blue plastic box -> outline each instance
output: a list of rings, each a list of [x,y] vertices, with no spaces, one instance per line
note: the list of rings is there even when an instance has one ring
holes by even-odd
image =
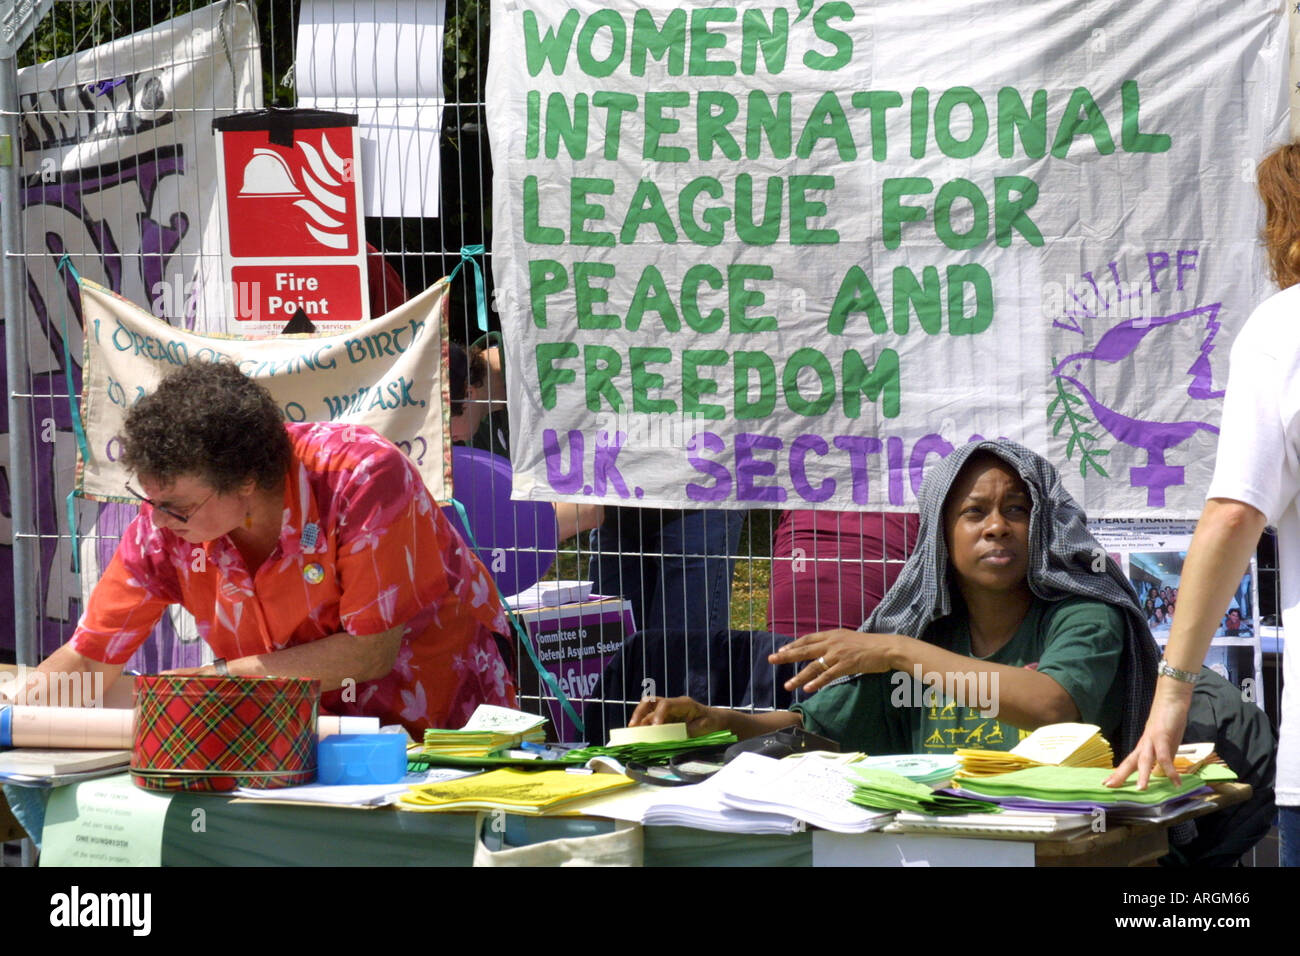
[[[404,777],[406,772],[406,738],[404,734],[341,734],[328,737],[318,743],[318,782],[327,785],[397,783]]]

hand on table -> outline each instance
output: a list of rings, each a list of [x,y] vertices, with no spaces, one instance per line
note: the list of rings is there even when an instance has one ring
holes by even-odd
[[[630,727],[681,722],[686,724],[688,734],[693,737],[728,729],[723,715],[717,710],[701,704],[689,697],[647,697],[640,701],[628,725]]]
[[[1105,781],[1106,786],[1115,787],[1123,785],[1136,769],[1138,773],[1138,790],[1146,790],[1153,767],[1159,766],[1176,787],[1182,779],[1174,768],[1174,757],[1185,732],[1190,699],[1190,687],[1186,692],[1164,693],[1162,684],[1158,684],[1156,696],[1142,736],[1133,750]]]
[[[769,662],[775,665],[805,661],[812,661],[784,685],[787,690],[815,691],[838,678],[863,673],[879,673],[891,670],[890,659],[895,635],[872,634],[845,629],[826,631],[807,634],[786,645],[768,657]]]

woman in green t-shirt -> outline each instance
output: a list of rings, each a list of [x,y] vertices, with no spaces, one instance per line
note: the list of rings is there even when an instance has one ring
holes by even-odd
[[[689,698],[647,698],[636,708],[631,725],[685,721],[692,735],[727,728],[743,738],[797,723],[838,741],[843,748],[878,753],[948,752],[966,746],[1009,750],[1023,734],[1045,724],[1080,720],[1101,725],[1118,753],[1125,753],[1140,733],[1140,716],[1148,709],[1159,655],[1131,586],[1086,528],[1084,513],[1063,488],[1053,466],[1016,443],[984,441],[961,447],[930,471],[920,493],[921,527],[918,545],[896,583],[860,631],[841,629],[805,635],[769,656],[771,664],[805,664],[785,686],[816,694],[790,711],[751,713],[704,706]]]

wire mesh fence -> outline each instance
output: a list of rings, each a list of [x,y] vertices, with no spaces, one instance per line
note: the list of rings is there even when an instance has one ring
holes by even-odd
[[[69,397],[80,392],[84,358],[81,304],[65,264],[171,324],[209,335],[241,332],[220,296],[222,225],[216,215],[213,118],[268,107],[330,109],[359,117],[370,304],[378,316],[462,269],[449,291],[447,336],[451,343],[448,426],[462,446],[509,457],[508,370],[501,363],[493,270],[493,171],[485,102],[489,30],[488,4],[475,0],[418,3],[390,0],[277,0],[259,3],[56,2],[20,46],[17,55],[23,288],[7,301],[9,322],[22,321],[26,340],[19,378],[9,378],[11,439],[4,463],[11,478],[24,469],[33,483],[27,515],[10,510],[0,533],[29,552],[33,587],[13,611],[21,626],[34,624],[34,656],[47,655],[70,635],[96,576],[107,566],[135,509],[127,504],[70,501],[79,436]],[[776,637],[858,624],[896,576],[918,533],[913,516],[818,511],[646,509],[622,505],[602,508],[564,505],[528,518],[512,511],[502,541],[532,540],[534,573],[549,581],[589,581],[614,604],[570,619],[538,613],[512,639],[525,705],[548,708],[560,737],[576,734],[581,717],[592,740],[623,721],[644,694],[691,693],[711,703],[762,708],[786,706],[792,699],[765,661]],[[135,662],[143,668],[194,666],[204,655],[195,623],[179,613],[166,621]],[[1260,547],[1260,611],[1279,626],[1275,548],[1267,537]],[[1265,700],[1276,702],[1282,676],[1265,658]],[[485,500],[506,502],[509,480],[494,472]],[[493,572],[506,549],[485,541],[479,553]],[[571,715],[551,706],[558,686],[576,705]],[[9,562],[0,567],[0,588],[14,586]],[[468,258],[481,265],[482,292],[477,291]]]
[[[485,4],[454,0],[443,11],[440,4],[344,3],[59,3],[35,28],[19,50],[24,203],[22,260],[29,278],[27,376],[9,389],[30,433],[34,496],[31,530],[16,534],[35,548],[39,656],[47,654],[68,637],[96,574],[107,564],[134,509],[79,501],[68,511],[77,440],[68,394],[82,388],[81,307],[63,263],[175,325],[216,334],[242,331],[214,308],[203,285],[211,282],[222,251],[203,177],[211,178],[212,119],[239,109],[311,107],[357,113],[371,122],[365,159],[386,175],[372,190],[364,225],[371,260],[373,312],[378,313],[427,288],[461,264],[465,247],[481,246],[485,300],[493,304],[491,160],[484,117],[489,20]],[[737,701],[772,707],[776,696],[747,697],[748,662],[732,658],[728,631],[768,631],[775,512],[700,513],[590,508],[557,516],[561,538],[548,579],[585,579],[601,571],[603,592],[633,596],[631,622],[682,631],[684,644],[644,652],[638,671],[665,675],[677,658],[705,661],[704,693],[720,702],[734,698],[710,686],[719,681],[737,685]],[[452,410],[465,414],[465,442],[509,455],[504,374],[493,338],[482,329],[471,282],[451,286],[448,336],[475,360],[490,359],[490,374],[472,373],[460,397],[452,358]],[[792,532],[779,562],[788,579],[811,567],[818,577],[804,603],[839,603],[846,595],[833,557],[809,557]],[[194,665],[203,653],[191,622],[175,614],[136,662],[145,667]],[[886,554],[857,548],[855,561],[883,566]],[[366,52],[386,42],[398,69]],[[487,333],[500,333],[500,317],[489,308]],[[360,31],[365,37],[344,45],[339,37]],[[589,675],[583,699],[596,697]]]

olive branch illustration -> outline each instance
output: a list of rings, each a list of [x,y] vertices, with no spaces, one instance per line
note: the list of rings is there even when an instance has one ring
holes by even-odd
[[[1071,461],[1076,447],[1081,454],[1079,465],[1081,476],[1086,478],[1088,466],[1092,467],[1100,477],[1109,479],[1109,475],[1097,458],[1109,455],[1109,450],[1090,447],[1101,440],[1084,428],[1094,423],[1082,411],[1071,406],[1081,406],[1085,404],[1082,398],[1072,392],[1062,376],[1054,376],[1057,394],[1047,408],[1047,416],[1050,421],[1059,409],[1060,414],[1055,420],[1052,436],[1057,437],[1068,423],[1071,433],[1066,446],[1066,458]],[[1053,368],[1058,367],[1057,359],[1052,357]]]

